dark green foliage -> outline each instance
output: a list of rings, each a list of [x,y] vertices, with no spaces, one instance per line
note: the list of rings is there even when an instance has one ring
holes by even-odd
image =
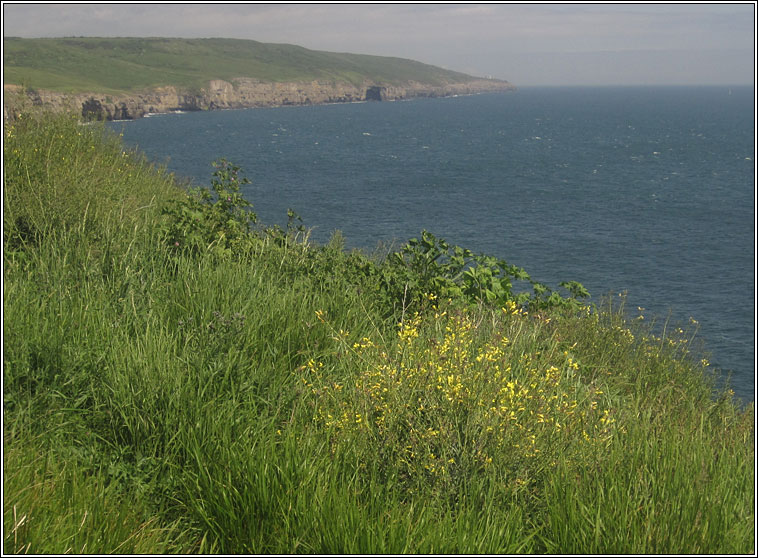
[[[483,303],[502,307],[508,300],[533,309],[561,306],[579,307],[576,299],[590,296],[583,286],[578,282],[561,283],[569,292],[571,297],[567,298],[534,281],[524,269],[492,256],[474,253],[459,246],[452,246],[442,239],[426,231],[422,231],[421,239],[413,238],[398,252],[392,253],[387,263],[407,287],[408,295],[411,300],[419,300],[425,294],[433,294],[440,298],[462,299],[472,303]],[[526,292],[514,292],[514,281],[529,284],[533,287],[533,296]]]
[[[287,230],[283,230],[278,226],[254,230],[256,215],[247,208],[252,206],[239,193],[240,186],[250,181],[240,177],[240,168],[225,160],[216,161],[211,187],[191,190],[185,198],[174,202],[163,210],[165,243],[169,249],[196,254],[239,254],[263,238],[272,239],[276,245],[298,252],[299,258],[285,258],[281,265],[291,262],[295,267],[289,271],[296,275],[311,275],[324,284],[339,285],[348,290],[354,289],[385,308],[384,315],[416,308],[427,294],[471,305],[483,304],[498,307],[511,300],[521,306],[536,309],[565,306],[575,309],[579,307],[578,298],[588,297],[589,293],[576,281],[560,283],[571,293],[567,298],[532,279],[525,270],[500,259],[454,246],[424,230],[420,239],[413,238],[397,252],[380,261],[368,257],[358,251],[345,254],[339,235],[326,247],[307,243],[307,232],[300,218],[293,210],[289,209]],[[533,286],[533,294],[514,291],[514,282]]]
[[[194,254],[203,254],[210,251],[220,254],[237,252],[248,239],[252,225],[256,223],[256,214],[247,208],[253,206],[240,195],[240,186],[251,182],[240,174],[240,168],[223,159],[213,163],[215,169],[210,189],[204,187],[191,190],[185,198],[174,201],[162,211],[165,217],[163,229],[165,243],[170,248]]]

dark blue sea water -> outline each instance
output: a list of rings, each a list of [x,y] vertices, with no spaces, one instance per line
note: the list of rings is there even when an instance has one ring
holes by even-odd
[[[562,280],[578,280],[598,299],[605,294],[627,292],[627,308],[645,307],[643,315],[684,324],[695,317],[713,366],[733,371],[732,388],[746,401],[754,400],[755,346],[755,109],[753,87],[526,88],[510,93],[384,103],[368,103],[161,115],[111,126],[152,159],[198,184],[209,184],[212,160],[223,157],[241,166],[252,181],[245,192],[264,224],[285,223],[288,207],[299,213],[317,241],[327,241],[333,230],[342,230],[348,246],[372,249],[380,242],[405,241],[426,229],[454,244],[497,256],[526,269],[536,279],[555,287]]]

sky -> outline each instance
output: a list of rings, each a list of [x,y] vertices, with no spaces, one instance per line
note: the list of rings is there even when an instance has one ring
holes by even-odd
[[[3,36],[32,37],[92,36],[151,37],[221,37],[294,44],[311,49],[407,58],[474,75],[505,79],[517,86],[572,85],[753,85],[755,80],[756,2],[712,3],[429,3],[126,3],[47,3],[3,2]]]

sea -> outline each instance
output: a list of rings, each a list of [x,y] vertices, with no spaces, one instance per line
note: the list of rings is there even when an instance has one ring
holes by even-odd
[[[223,158],[239,166],[251,182],[243,191],[262,223],[286,225],[288,208],[300,215],[314,242],[326,243],[335,231],[341,231],[347,247],[370,251],[396,248],[425,230],[456,245],[500,258],[525,269],[531,277],[556,289],[561,281],[582,282],[597,304],[607,297],[624,299],[629,315],[673,327],[698,328],[698,337],[712,365],[730,376],[730,386],[744,402],[755,401],[755,193],[755,95],[753,86],[641,87],[522,87],[513,92],[389,102],[374,102],[151,115],[135,121],[109,123],[128,146],[140,149],[149,159],[197,186],[209,186],[215,160]]]

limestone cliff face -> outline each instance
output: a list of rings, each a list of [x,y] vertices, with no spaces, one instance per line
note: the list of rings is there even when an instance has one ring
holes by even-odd
[[[506,81],[481,79],[437,85],[410,82],[398,85],[365,82],[359,86],[345,82],[321,81],[299,82],[264,82],[255,79],[240,77],[230,81],[211,80],[205,88],[196,92],[181,91],[172,86],[162,87],[134,95],[110,95],[95,93],[69,94],[40,90],[22,92],[21,87],[5,84],[6,114],[21,99],[25,102],[59,111],[70,110],[80,113],[84,119],[116,120],[140,118],[149,113],[280,106],[351,102],[370,100],[383,101],[407,99],[418,97],[436,97],[513,90],[513,86]]]

